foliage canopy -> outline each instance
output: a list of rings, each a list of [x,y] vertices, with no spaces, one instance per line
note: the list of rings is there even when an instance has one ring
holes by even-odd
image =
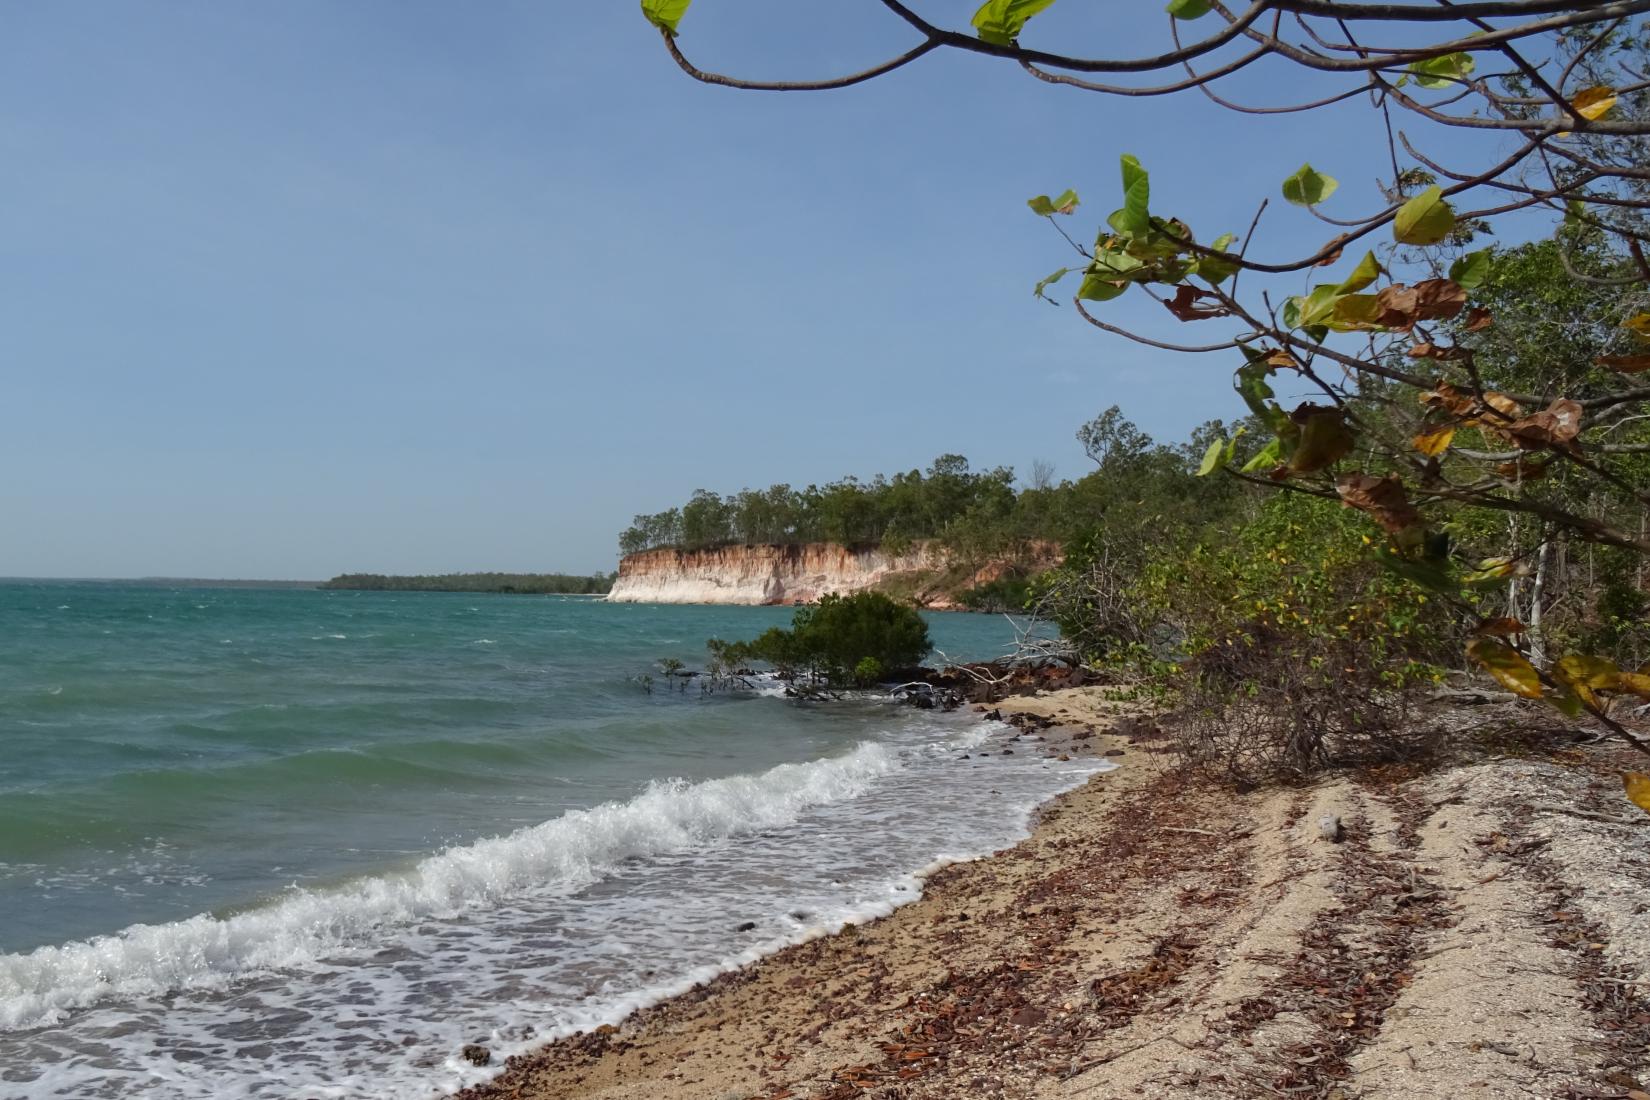
[[[1204,440],[1199,469],[1210,476],[1332,502],[1364,514],[1371,561],[1455,612],[1471,658],[1507,689],[1595,719],[1646,753],[1650,745],[1611,716],[1614,699],[1650,698],[1650,671],[1585,648],[1560,653],[1543,621],[1549,580],[1587,546],[1627,554],[1642,597],[1642,557],[1650,551],[1650,385],[1650,265],[1649,182],[1650,42],[1641,23],[1650,1],[1473,0],[1469,3],[1258,0],[1241,7],[1191,0],[1168,4],[1167,43],[1143,43],[1112,35],[1103,54],[1071,53],[1069,34],[1033,44],[1041,26],[1055,27],[1060,4],[987,0],[967,29],[936,24],[899,0],[879,1],[918,41],[870,69],[820,81],[746,81],[695,67],[670,33],[663,40],[674,62],[698,81],[757,90],[825,90],[861,83],[945,49],[1009,61],[1037,80],[1122,99],[1197,93],[1242,116],[1309,113],[1352,100],[1365,101],[1370,140],[1385,147],[1392,169],[1374,209],[1348,210],[1345,191],[1323,166],[1278,167],[1279,193],[1259,197],[1251,225],[1198,232],[1191,218],[1160,208],[1147,166],[1123,152],[1117,206],[1089,237],[1061,227],[1084,207],[1075,190],[1028,201],[1077,257],[1034,285],[1036,297],[1055,302],[1054,286],[1070,287],[1073,312],[1100,331],[1168,351],[1222,357],[1251,416],[1240,433]],[[1177,323],[1222,330],[1213,340],[1162,339],[1106,320],[1102,305],[1126,294],[1149,296]],[[1321,242],[1293,255],[1267,255],[1261,220],[1274,197],[1324,226]],[[1480,246],[1507,214],[1547,211],[1555,233],[1545,246],[1505,250]],[[1226,94],[1231,77],[1272,71],[1271,87],[1309,89],[1299,101],[1249,105]],[[1499,144],[1459,138],[1463,131],[1505,139]],[[1618,607],[1644,606],[1623,589]]]

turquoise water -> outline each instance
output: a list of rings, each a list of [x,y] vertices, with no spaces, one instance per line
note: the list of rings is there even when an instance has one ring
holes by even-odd
[[[98,1096],[429,1095],[477,1075],[452,1057],[458,1044],[481,1039],[503,1049],[601,1019],[819,927],[882,911],[915,890],[910,876],[932,860],[982,852],[1017,835],[1029,806],[1085,774],[1083,766],[968,752],[987,733],[969,718],[918,713],[876,699],[804,706],[769,689],[727,696],[644,688],[636,679],[670,656],[698,666],[707,636],[747,637],[789,618],[788,609],[610,605],[587,598],[0,583],[0,1096]],[[1002,617],[934,615],[934,640],[952,657],[992,657],[1012,638]],[[351,1069],[315,1067],[315,1051],[330,1045]]]

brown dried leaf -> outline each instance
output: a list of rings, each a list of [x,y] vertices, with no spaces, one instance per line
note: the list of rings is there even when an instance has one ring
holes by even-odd
[[[1481,307],[1476,307],[1468,311],[1464,324],[1465,332],[1477,332],[1489,328],[1493,323],[1493,316],[1488,309]]]
[[[1417,300],[1417,320],[1444,319],[1456,316],[1466,307],[1467,291],[1451,279],[1428,279],[1415,285]]]
[[[1583,410],[1579,403],[1569,399],[1557,399],[1545,410],[1517,420],[1501,429],[1518,447],[1528,450],[1536,450],[1551,447],[1570,449],[1581,428]]]
[[[1453,361],[1468,358],[1472,354],[1471,350],[1455,346],[1440,346],[1427,342],[1412,346],[1407,353],[1410,358],[1426,358],[1442,361]]]
[[[1545,476],[1547,464],[1527,458],[1521,458],[1517,460],[1499,464],[1496,468],[1498,475],[1510,481],[1524,481],[1537,480]]]
[[[1341,409],[1304,402],[1291,413],[1291,420],[1300,427],[1300,438],[1288,465],[1288,471],[1295,473],[1310,473],[1332,465],[1351,451],[1355,443],[1355,436],[1345,423],[1345,413]]]
[[[1395,534],[1414,527],[1420,523],[1419,513],[1408,500],[1406,490],[1396,474],[1379,477],[1361,473],[1348,473],[1337,479],[1336,490],[1345,505],[1367,512],[1387,531]]]
[[[1509,637],[1523,632],[1527,629],[1524,624],[1515,618],[1507,617],[1500,617],[1487,620],[1480,624],[1474,631],[1474,635],[1498,637]]]
[[[1381,310],[1378,320],[1381,325],[1397,330],[1408,330],[1415,322],[1419,301],[1416,289],[1399,283],[1381,289],[1375,297]]]
[[[1453,416],[1460,417],[1469,417],[1477,406],[1475,398],[1448,382],[1438,381],[1432,390],[1421,394],[1419,400],[1425,406],[1441,409]]]
[[[1639,373],[1650,369],[1650,354],[1621,356],[1600,356],[1595,361],[1597,365],[1622,373]]]
[[[1223,305],[1203,306],[1198,304],[1201,299],[1216,297],[1212,293],[1201,290],[1189,284],[1183,284],[1178,287],[1175,296],[1164,303],[1171,313],[1179,320],[1187,322],[1218,317],[1227,315],[1229,311]]]

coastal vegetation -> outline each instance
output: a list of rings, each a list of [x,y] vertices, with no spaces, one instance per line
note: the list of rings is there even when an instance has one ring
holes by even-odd
[[[975,471],[966,457],[958,454],[941,455],[928,468],[862,479],[850,476],[826,485],[795,489],[786,484],[722,495],[701,488],[684,506],[637,517],[619,540],[624,555],[661,547],[693,551],[740,544],[798,545],[828,541],[850,546],[876,545],[898,554],[923,541],[941,546],[958,569],[958,583],[982,563],[1001,562],[1011,567],[1008,580],[964,597],[983,607],[1007,606],[1005,598],[1020,594],[1013,607],[1024,603],[1025,578],[1012,567],[1036,559],[1038,547],[1057,546],[1086,535],[1100,516],[1115,516],[1118,522],[1171,508],[1223,510],[1225,493],[1195,475],[1206,443],[1225,434],[1227,426],[1217,420],[1201,426],[1185,444],[1159,445],[1113,406],[1079,428],[1077,436],[1096,468],[1077,478],[1055,481],[1051,470],[1041,466],[1023,483],[1008,466]]]
[[[1274,193],[1259,197],[1249,226],[1206,226],[1162,199],[1199,193],[1203,178],[1160,184],[1136,156],[1121,154],[1118,204],[1090,234],[1068,232],[1084,205],[1073,188],[1027,200],[1070,258],[1031,290],[1105,335],[1223,363],[1248,414],[1232,427],[1207,425],[1185,447],[1151,450],[1113,421],[1094,425],[1100,480],[1152,478],[1150,457],[1196,455],[1206,487],[1167,507],[1154,493],[1124,494],[1104,508],[1033,518],[1034,486],[977,511],[951,510],[918,530],[935,538],[1060,537],[1067,563],[1034,584],[1033,604],[1060,624],[1078,661],[1123,669],[1183,707],[1207,750],[1239,779],[1300,772],[1342,758],[1404,754],[1412,689],[1467,663],[1514,699],[1538,702],[1650,754],[1630,715],[1650,698],[1644,562],[1650,551],[1650,240],[1650,155],[1650,39],[1634,5],[1487,0],[1461,8],[1262,0],[1243,12],[1186,0],[1168,4],[1173,42],[1098,57],[1021,43],[1055,1],[986,0],[967,29],[947,27],[883,0],[917,44],[866,71],[808,83],[750,80],[698,70],[679,41],[689,0],[642,0],[673,61],[695,80],[749,90],[827,90],[868,81],[936,52],[968,52],[1007,62],[1044,81],[1112,98],[1203,93],[1257,127],[1256,156],[1266,155],[1258,115],[1314,116],[1355,99],[1369,104],[1367,137],[1392,169],[1361,211],[1320,166],[1278,164]],[[1200,329],[1192,339],[1108,320],[1106,304],[1127,294],[1162,305],[1164,323]],[[1215,89],[1237,73],[1280,101],[1240,104]],[[834,526],[825,537],[885,538],[905,530],[872,519]],[[1261,231],[1277,201],[1306,236]],[[1650,776],[1627,774],[1627,795],[1650,811]],[[1355,138],[1355,115],[1342,113],[1337,129]],[[1275,240],[1313,242],[1277,253]],[[1538,225],[1548,238],[1517,244]]]
[[[883,681],[888,675],[915,667],[933,649],[926,622],[915,609],[878,592],[864,591],[844,596],[832,594],[795,611],[790,629],[773,627],[750,641],[709,640],[713,678],[758,661],[770,665],[785,679],[830,688],[867,687]]]
[[[614,578],[613,574],[572,575],[568,574],[525,574],[479,572],[435,575],[342,574],[318,585],[324,589],[377,591],[415,591],[532,594],[565,594],[598,595],[610,591]]]

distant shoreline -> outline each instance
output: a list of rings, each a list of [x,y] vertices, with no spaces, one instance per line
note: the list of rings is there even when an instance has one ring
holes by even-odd
[[[365,573],[340,574],[317,586],[326,590],[371,591],[410,591],[506,594],[605,596],[611,589],[616,574],[600,574],[474,572],[428,575],[392,575]]]
[[[324,582],[317,580],[291,580],[240,578],[139,577],[133,578],[110,577],[106,578],[73,577],[0,577],[0,584],[17,585],[113,585],[135,587],[245,588],[250,589],[320,589]]]

